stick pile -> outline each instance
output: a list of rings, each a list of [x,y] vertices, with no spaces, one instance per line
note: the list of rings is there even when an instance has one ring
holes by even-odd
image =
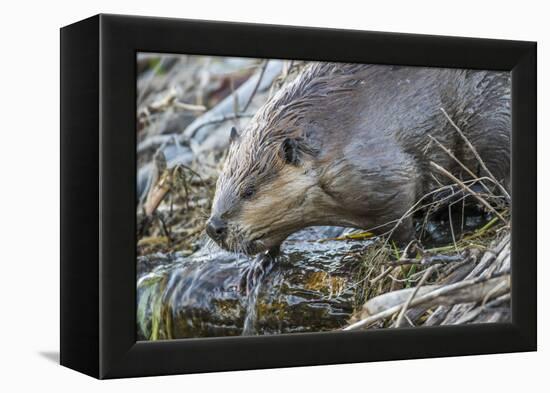
[[[511,320],[510,307],[510,289],[511,285],[510,266],[510,234],[506,233],[500,240],[494,241],[491,247],[484,252],[467,252],[462,259],[447,263],[439,262],[426,269],[423,278],[416,287],[389,292],[375,297],[367,301],[344,330],[356,330],[376,326],[380,327],[388,325],[394,327],[423,325],[427,326],[490,322],[506,322]],[[437,284],[423,285],[427,278],[438,273],[440,277]],[[417,263],[422,264],[421,260]]]

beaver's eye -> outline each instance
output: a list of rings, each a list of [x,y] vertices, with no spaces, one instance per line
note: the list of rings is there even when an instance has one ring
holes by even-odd
[[[252,186],[247,186],[241,193],[241,197],[244,199],[249,199],[254,195],[255,191],[254,187]]]

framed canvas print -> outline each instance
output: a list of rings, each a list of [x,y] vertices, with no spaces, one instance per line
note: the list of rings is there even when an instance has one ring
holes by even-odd
[[[101,15],[61,28],[61,364],[98,378],[106,378],[524,351],[536,351],[536,43],[528,42],[319,29],[108,15]]]

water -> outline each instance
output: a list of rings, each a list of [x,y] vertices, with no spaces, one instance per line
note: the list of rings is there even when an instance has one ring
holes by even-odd
[[[257,317],[257,310],[258,296],[263,278],[264,278],[265,274],[262,274],[259,278],[257,282],[253,284],[251,292],[247,294],[248,300],[247,305],[245,311],[245,316],[242,333],[243,336],[247,336],[256,334],[256,329],[255,324]]]
[[[274,260],[251,259],[222,251],[208,250],[190,257],[170,256],[159,254],[138,260],[138,269],[138,334],[141,339],[163,339],[196,337],[268,334],[330,330],[343,326],[353,310],[355,295],[352,290],[344,290],[352,284],[354,268],[350,261],[343,261],[342,257],[354,248],[353,244],[342,242],[315,243],[308,240],[290,241],[285,245],[284,255]]]

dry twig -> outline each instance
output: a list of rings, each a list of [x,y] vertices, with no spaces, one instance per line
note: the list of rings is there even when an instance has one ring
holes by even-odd
[[[432,266],[426,270],[420,281],[414,289],[410,296],[407,300],[403,305],[401,310],[395,323],[395,327],[400,327],[406,312],[415,296],[416,296],[419,290],[424,284],[429,277],[430,277],[433,272],[435,268]]]

